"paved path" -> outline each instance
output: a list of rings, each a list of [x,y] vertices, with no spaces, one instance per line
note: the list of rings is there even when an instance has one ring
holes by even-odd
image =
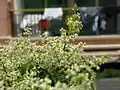
[[[108,79],[103,79],[97,80],[97,90],[120,90],[120,78],[112,78]]]

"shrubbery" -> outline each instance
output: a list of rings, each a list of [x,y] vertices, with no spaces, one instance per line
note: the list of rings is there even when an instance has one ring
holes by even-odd
[[[103,63],[106,59],[107,57],[103,56],[98,58],[94,56],[83,56],[80,54],[84,52],[84,43],[80,43],[76,45],[72,44],[74,43],[69,43],[70,39],[74,41],[77,36],[77,34],[82,28],[82,23],[80,20],[80,16],[77,12],[77,14],[73,14],[70,18],[67,19],[68,30],[62,29],[64,28],[60,29],[61,33],[61,37],[44,37],[40,38],[42,44],[44,45],[38,45],[35,43],[31,42],[31,41],[28,36],[17,39],[19,40],[14,41],[10,41],[9,46],[5,48],[0,49],[0,90],[93,90],[95,89],[94,82],[95,78],[95,74],[92,68],[99,68],[99,64]]]

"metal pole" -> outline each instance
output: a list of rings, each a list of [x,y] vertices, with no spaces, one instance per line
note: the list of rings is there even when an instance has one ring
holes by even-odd
[[[48,6],[48,2],[49,1],[45,0],[44,3],[45,8],[49,7]]]
[[[118,14],[117,17],[117,33],[120,34],[120,14]],[[117,0],[117,7],[120,7],[120,0]]]
[[[95,7],[98,8],[99,6],[99,0],[95,0]],[[99,30],[97,28],[96,35],[99,35]]]
[[[99,5],[99,0],[95,0],[95,6],[98,7]]]
[[[14,12],[13,15],[14,13],[14,18],[13,16],[14,22],[13,21],[14,25],[14,28],[15,36],[18,36],[21,32],[20,28],[20,24],[22,20],[22,18],[23,12]],[[13,0],[14,5],[14,9],[18,9],[18,10],[23,8],[23,0]]]
[[[75,0],[67,0],[67,6],[69,7],[73,7],[73,6],[75,2]]]

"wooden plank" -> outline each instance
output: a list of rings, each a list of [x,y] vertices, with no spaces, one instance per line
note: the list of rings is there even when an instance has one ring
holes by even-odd
[[[101,44],[99,45],[86,45],[84,46],[85,50],[92,50],[90,51],[97,50],[120,50],[120,44]]]
[[[120,56],[120,51],[100,51],[94,52],[90,51],[92,52],[84,52],[79,55],[84,56],[102,56],[106,55],[111,56]]]
[[[97,36],[79,36],[78,39],[77,37],[75,41],[72,42],[76,44],[80,42],[84,42],[88,45],[94,45],[107,44],[107,45],[110,44],[120,44],[120,35],[101,35]],[[33,41],[37,41],[41,39],[38,37],[31,37],[32,42]],[[3,42],[3,44],[6,39],[6,37],[4,37],[4,38],[0,36],[0,43]],[[12,38],[7,38],[10,39],[15,40],[19,38],[17,37],[10,37]]]

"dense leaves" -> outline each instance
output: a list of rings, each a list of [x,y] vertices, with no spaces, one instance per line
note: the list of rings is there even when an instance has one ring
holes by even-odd
[[[36,43],[31,42],[28,36],[30,36],[28,34],[21,38],[15,41],[10,41],[9,46],[4,48],[0,49],[0,90],[94,90],[95,88],[94,86],[95,74],[92,68],[99,68],[99,64],[103,63],[106,59],[108,57],[102,56],[104,57],[87,56],[83,56],[80,54],[84,52],[84,47],[83,49],[84,43],[82,43],[82,42],[76,45],[72,44],[74,43],[69,43],[70,40],[74,40],[77,36],[77,32],[81,29],[82,29],[82,23],[81,23],[79,14],[74,14],[73,16],[69,18],[67,23],[68,27],[71,30],[60,29],[61,33],[61,37],[44,37],[40,38],[42,44],[43,43],[45,44],[43,45],[36,45]]]

